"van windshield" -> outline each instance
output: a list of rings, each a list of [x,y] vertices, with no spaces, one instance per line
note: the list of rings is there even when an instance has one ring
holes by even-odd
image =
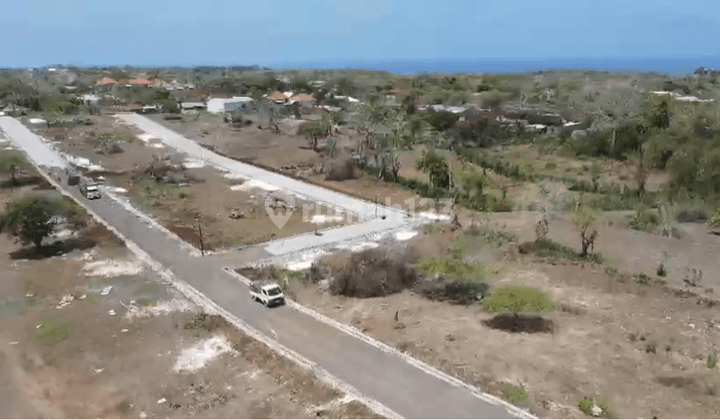
[[[274,287],[267,290],[267,295],[270,296],[275,296],[281,294],[281,291],[279,287]]]

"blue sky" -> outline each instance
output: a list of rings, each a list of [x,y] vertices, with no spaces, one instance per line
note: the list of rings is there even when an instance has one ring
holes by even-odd
[[[91,65],[122,64],[141,65],[256,64],[273,66],[349,62],[427,59],[522,59],[596,57],[677,57],[720,56],[720,7],[715,0],[516,0],[365,0],[219,1],[179,0],[163,2],[148,0],[99,1],[95,0],[0,0],[0,67],[18,67],[63,64]]]

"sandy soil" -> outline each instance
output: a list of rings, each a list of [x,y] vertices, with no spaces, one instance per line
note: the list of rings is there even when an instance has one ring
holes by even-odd
[[[96,138],[97,134],[106,131],[119,131],[139,135],[138,129],[119,123],[116,119],[106,116],[92,118],[92,126],[52,127],[45,130],[44,137],[58,140],[57,147],[64,152],[87,159],[91,162],[102,167],[105,171],[95,171],[94,176],[102,175],[114,186],[126,190],[136,205],[156,216],[162,224],[196,247],[200,247],[199,229],[196,216],[200,213],[205,246],[207,250],[219,249],[251,244],[312,231],[316,228],[321,229],[347,223],[349,219],[330,210],[331,218],[317,219],[313,224],[303,218],[302,206],[315,204],[296,199],[296,210],[282,229],[276,226],[265,210],[265,199],[270,192],[257,187],[250,183],[243,185],[241,180],[224,177],[222,172],[185,159],[182,155],[165,148],[160,143],[147,143],[139,138],[134,141],[119,143],[123,153],[107,154],[98,154],[96,149],[101,142]],[[180,188],[138,182],[138,176],[157,159],[176,164],[184,164],[189,182]],[[318,205],[319,213],[314,210],[309,213],[309,217],[329,214],[327,208]],[[242,214],[241,218],[230,218],[231,213]]]
[[[98,241],[97,247],[39,260],[20,260],[13,257],[22,247],[3,234],[0,238],[0,409],[1,417],[34,418],[277,418],[373,417],[365,407],[320,384],[304,371],[218,319],[204,316],[176,292],[160,283],[155,275],[135,260],[113,235],[91,223],[85,235]],[[32,185],[13,190],[0,188],[0,200],[38,193]]]
[[[524,386],[529,393],[528,407],[539,416],[568,418],[585,417],[576,406],[583,396],[597,396],[607,401],[612,416],[623,418],[691,418],[696,417],[713,418],[720,415],[720,373],[717,366],[707,368],[708,354],[718,354],[720,321],[716,307],[710,307],[692,293],[699,293],[713,301],[715,295],[658,284],[636,284],[629,275],[615,276],[607,274],[602,266],[591,264],[544,263],[514,254],[510,260],[502,250],[482,250],[502,269],[489,277],[492,285],[511,284],[538,287],[551,296],[558,309],[543,315],[556,324],[554,334],[517,334],[490,328],[481,322],[494,317],[479,304],[463,306],[431,301],[408,291],[382,298],[360,299],[332,296],[313,285],[295,283],[293,292],[299,302],[341,322],[354,326],[376,338],[501,397],[509,384]],[[408,245],[421,255],[441,255],[453,244],[453,236],[445,232],[415,239]]]

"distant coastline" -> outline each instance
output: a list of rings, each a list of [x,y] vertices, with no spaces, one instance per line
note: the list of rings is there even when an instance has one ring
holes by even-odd
[[[403,75],[427,73],[523,73],[540,71],[563,70],[621,72],[654,72],[675,75],[692,74],[698,67],[720,68],[720,56],[713,57],[661,58],[565,58],[519,59],[506,58],[490,59],[437,59],[369,61],[353,60],[324,61],[320,62],[277,63],[268,67],[279,70],[292,69],[349,69],[386,71]]]

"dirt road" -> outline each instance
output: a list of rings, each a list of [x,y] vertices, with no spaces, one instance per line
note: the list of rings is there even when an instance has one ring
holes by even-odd
[[[365,397],[374,400],[403,417],[419,418],[513,418],[523,414],[509,405],[474,393],[471,389],[459,386],[414,365],[395,354],[387,353],[372,345],[287,306],[269,310],[249,300],[247,286],[226,272],[221,262],[191,255],[184,244],[107,197],[100,200],[89,201],[83,198],[75,188],[69,188],[69,192],[147,253],[155,260],[208,299],[257,330],[325,369],[336,378],[352,386]],[[0,116],[0,126],[9,136],[11,140],[23,150],[37,163],[47,167],[62,167],[63,160],[36,136],[14,119]],[[302,193],[310,195],[323,192],[315,187],[293,180]],[[357,200],[331,192],[337,205],[345,203],[349,206]],[[246,164],[249,175],[257,174],[256,169]],[[282,182],[287,178],[268,173],[260,176],[280,177]],[[231,161],[224,163],[234,165],[239,163]]]

